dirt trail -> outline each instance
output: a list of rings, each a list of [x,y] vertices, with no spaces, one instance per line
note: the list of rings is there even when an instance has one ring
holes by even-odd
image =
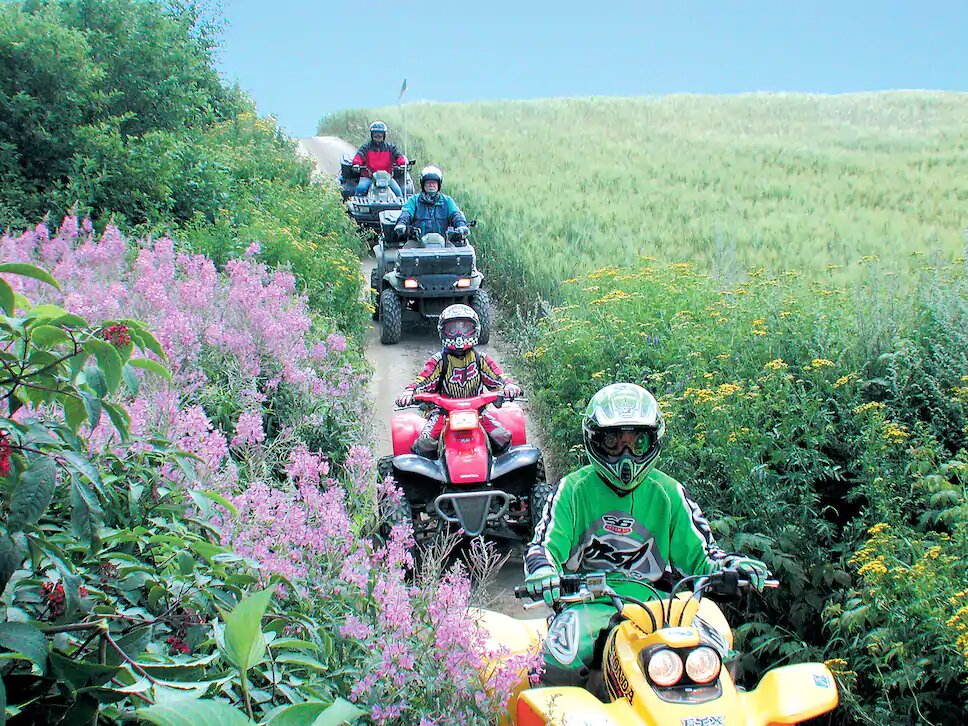
[[[427,323],[405,327],[400,343],[392,346],[382,345],[379,340],[379,323],[372,323],[366,337],[365,354],[374,371],[370,386],[373,419],[371,423],[374,451],[377,457],[393,453],[389,425],[395,399],[407,384],[412,381],[428,357],[440,348],[435,326]],[[508,562],[497,576],[492,589],[496,598],[490,607],[518,618],[540,617],[551,612],[542,606],[526,612],[512,595],[513,587],[522,583],[522,547],[514,547]],[[354,151],[354,147],[340,138],[327,136],[298,139],[298,152],[315,161],[319,177],[332,177],[339,173],[339,158],[341,154]],[[510,348],[495,330],[488,346],[480,346],[481,350],[489,352],[502,366],[511,357],[504,352]],[[364,279],[369,280],[375,260],[371,256],[363,262]],[[524,405],[529,438],[533,438],[537,429],[527,413],[527,404]],[[495,318],[499,318],[499,311],[495,310]]]

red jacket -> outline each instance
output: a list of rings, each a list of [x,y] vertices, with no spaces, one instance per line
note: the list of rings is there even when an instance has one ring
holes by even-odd
[[[362,171],[362,176],[371,176],[371,172],[384,171],[392,173],[394,165],[402,166],[407,163],[406,157],[400,154],[396,146],[385,142],[378,144],[370,141],[359,148],[352,161],[353,165],[359,165],[367,167]]]

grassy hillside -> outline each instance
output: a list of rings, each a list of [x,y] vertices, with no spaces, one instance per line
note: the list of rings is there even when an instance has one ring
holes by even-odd
[[[872,254],[907,268],[911,252],[934,254],[949,260],[963,251],[962,230],[968,217],[968,93],[887,93],[837,96],[787,95],[749,95],[734,97],[680,96],[638,99],[597,98],[463,104],[416,104],[405,106],[406,124],[415,155],[444,167],[448,190],[485,221],[478,235],[490,267],[504,279],[491,278],[507,290],[520,289],[521,276],[548,297],[556,298],[557,282],[608,264],[635,263],[640,255],[698,263],[700,267],[732,274],[749,266],[822,270],[827,265],[849,266]],[[352,112],[323,120],[323,129],[357,139],[372,115],[384,118],[397,130],[404,124],[399,108]]]
[[[488,282],[508,302],[534,304],[536,294],[556,304],[535,321],[520,321],[529,392],[548,444],[562,460],[577,466],[581,458],[580,412],[593,391],[613,381],[637,381],[655,392],[669,422],[660,467],[692,488],[725,548],[764,558],[783,585],[749,609],[732,609],[749,686],[766,667],[802,660],[825,660],[838,678],[842,699],[834,724],[964,722],[968,690],[968,285],[961,229],[968,225],[968,94],[890,93],[833,97],[756,95],[730,98],[598,99],[456,105],[414,105],[406,108],[414,154],[443,165],[449,190],[482,224],[474,234],[488,267]],[[400,124],[393,109],[350,113],[326,121],[326,130],[357,137],[372,114]]]

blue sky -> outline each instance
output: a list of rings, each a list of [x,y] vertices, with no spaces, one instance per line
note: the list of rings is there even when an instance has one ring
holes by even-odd
[[[803,91],[833,93],[889,89],[968,90],[968,1],[928,2],[861,2],[814,0],[759,2],[593,2],[505,0],[435,2],[416,0],[222,0],[226,28],[218,66],[227,80],[236,81],[255,98],[261,113],[273,113],[292,136],[312,135],[323,114],[348,107],[368,107],[395,104],[402,79],[409,79],[405,100],[463,101],[503,98],[603,95],[658,95],[680,92],[728,94],[751,91]]]

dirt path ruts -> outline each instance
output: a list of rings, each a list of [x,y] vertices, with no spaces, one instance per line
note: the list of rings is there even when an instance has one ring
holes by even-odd
[[[382,345],[379,340],[379,323],[373,323],[366,335],[365,355],[373,370],[370,386],[372,419],[371,426],[374,453],[379,457],[392,453],[389,423],[394,407],[394,400],[407,384],[411,382],[427,359],[440,348],[435,325],[426,323],[405,327],[400,343],[392,346]],[[497,576],[492,588],[496,598],[490,607],[518,618],[531,618],[546,615],[549,611],[543,607],[526,612],[512,595],[513,587],[522,583],[522,547],[513,547],[508,562]],[[315,162],[319,176],[333,178],[339,171],[339,158],[341,154],[354,151],[355,147],[340,138],[327,136],[297,139],[297,150]],[[509,357],[503,353],[510,349],[495,330],[488,346],[480,346],[481,350],[489,352],[504,367]],[[536,428],[525,403],[524,408],[529,438],[536,438]],[[364,280],[368,281],[376,260],[370,257],[363,261]],[[499,319],[500,312],[495,308],[494,318]]]

